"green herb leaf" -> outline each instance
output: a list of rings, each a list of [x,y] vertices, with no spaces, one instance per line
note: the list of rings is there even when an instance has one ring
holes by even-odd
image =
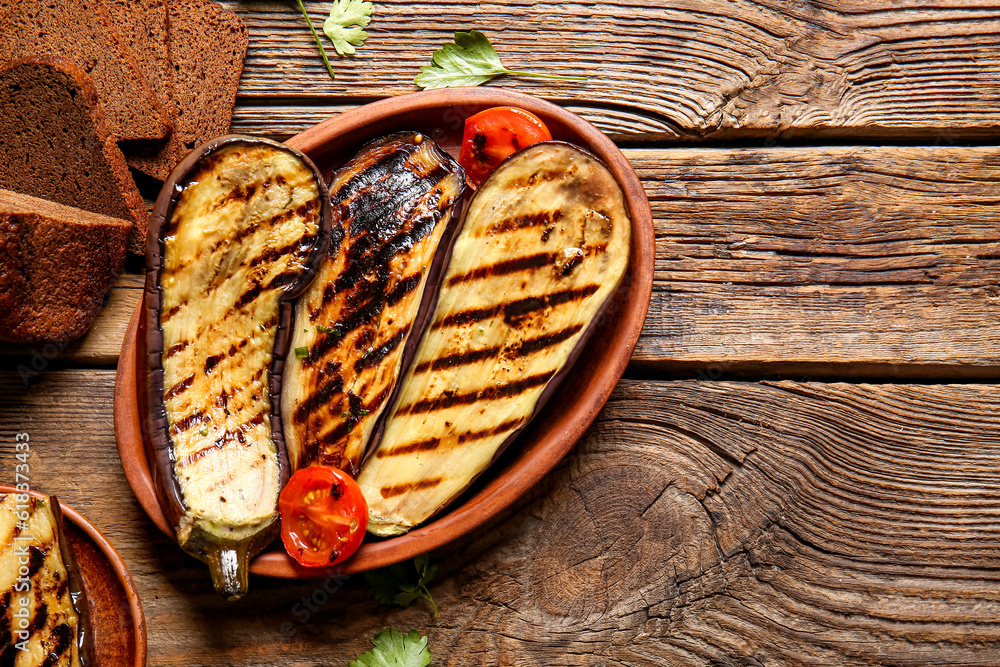
[[[356,46],[361,46],[368,37],[368,33],[363,30],[370,22],[373,7],[371,2],[359,0],[335,0],[331,9],[329,18],[324,22],[323,31],[333,44],[339,55],[354,55]]]
[[[306,358],[309,354],[309,350],[307,346],[303,346],[295,348],[294,353],[297,358]]]
[[[380,631],[372,639],[373,649],[361,655],[355,660],[349,663],[349,667],[425,667],[430,664],[432,657],[431,651],[427,646],[427,637],[422,636],[418,630],[411,630],[406,636],[399,630],[393,628]]]
[[[415,84],[424,89],[429,89],[462,86],[476,86],[502,74],[509,74],[572,81],[586,81],[586,77],[560,76],[512,70],[506,68],[502,63],[496,51],[487,38],[481,32],[473,30],[469,32],[456,32],[454,41],[445,44],[433,54],[432,65],[422,67],[415,79]]]
[[[437,571],[437,566],[430,564],[429,556],[424,554],[407,563],[399,563],[377,570],[366,572],[364,576],[371,589],[373,596],[382,604],[406,607],[419,598],[425,599],[431,604],[434,616],[437,617],[437,608],[428,588]]]
[[[321,325],[317,325],[316,328],[319,333],[332,334],[338,337],[342,336],[342,333],[339,327],[332,327]]]

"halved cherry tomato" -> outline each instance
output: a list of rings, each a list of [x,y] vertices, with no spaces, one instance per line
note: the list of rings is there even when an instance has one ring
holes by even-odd
[[[513,107],[497,107],[482,111],[466,119],[459,162],[466,172],[467,181],[472,188],[478,187],[501,161],[510,155],[531,144],[552,139],[550,131],[538,117],[522,109]]]
[[[368,519],[368,508],[362,492],[355,480],[342,470],[327,466],[316,465],[299,470],[292,476],[279,496],[279,508],[282,538],[287,552],[300,564],[306,566],[325,566],[343,561],[357,550],[365,535]]]

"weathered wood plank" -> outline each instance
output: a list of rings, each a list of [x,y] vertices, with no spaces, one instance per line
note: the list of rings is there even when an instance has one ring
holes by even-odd
[[[997,377],[1000,359],[998,261],[1000,250],[1000,152],[996,148],[898,147],[834,147],[757,150],[683,149],[662,152],[632,151],[628,156],[641,175],[654,212],[657,238],[655,293],[634,361],[662,370],[690,370],[946,377]]]
[[[341,664],[367,648],[367,638],[382,627],[420,628],[442,664],[580,665],[839,664],[997,664],[1000,660],[1000,468],[1000,391],[996,385],[898,385],[623,381],[595,425],[568,458],[517,506],[483,530],[434,553],[442,569],[431,589],[442,612],[436,620],[422,603],[403,611],[381,607],[371,599],[360,576],[344,582],[253,580],[250,598],[231,605],[214,596],[205,570],[155,531],[132,497],[119,464],[111,428],[112,370],[53,370],[26,391],[9,372],[0,376],[0,480],[12,474],[14,432],[30,432],[32,484],[81,509],[116,545],[137,581],[149,623],[150,665]]]
[[[891,5],[881,2],[800,3],[793,0],[617,0],[605,3],[437,2],[384,1],[376,3],[368,41],[353,58],[338,58],[330,47],[337,79],[328,76],[295,3],[225,2],[242,14],[252,38],[240,91],[236,130],[281,135],[297,132],[325,115],[323,107],[301,108],[293,115],[257,106],[259,100],[302,100],[337,107],[417,90],[412,79],[456,30],[480,29],[490,37],[508,68],[589,76],[586,84],[507,77],[490,84],[515,88],[568,105],[617,139],[678,140],[789,136],[934,138],[948,142],[990,135],[1000,122],[995,100],[1000,91],[1000,12],[996,7],[968,0],[930,4],[914,1]],[[305,2],[317,27],[325,18],[329,2]]]
[[[633,358],[637,365],[659,371],[695,372],[714,380],[724,372],[903,377],[995,377],[1000,375],[1000,184],[1000,149],[989,147],[832,147],[768,149],[626,149],[642,179],[654,212],[657,238],[656,279],[646,327]],[[126,324],[139,297],[141,281],[134,273],[123,280],[89,336],[68,348],[64,356],[83,363],[115,363]],[[31,349],[1,347],[19,365],[32,366]]]

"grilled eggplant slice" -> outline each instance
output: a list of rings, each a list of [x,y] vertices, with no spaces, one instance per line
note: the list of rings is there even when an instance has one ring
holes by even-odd
[[[364,449],[399,377],[403,351],[412,332],[433,257],[450,220],[452,209],[464,190],[462,168],[432,140],[418,133],[397,133],[370,144],[336,174],[330,185],[333,216],[333,240],[315,281],[297,303],[292,345],[297,354],[288,358],[282,400],[286,442],[293,471],[314,463],[338,467],[356,475]]]
[[[87,622],[87,598],[65,534],[58,502],[54,497],[42,498],[34,494],[0,494],[0,638],[7,638],[0,647],[0,665],[46,665],[76,667],[90,664],[93,648]]]
[[[316,167],[300,152],[271,141],[232,136],[213,141],[182,162],[160,194],[148,240],[146,299],[151,458],[162,506],[176,529],[179,544],[186,551],[208,563],[217,590],[234,599],[246,592],[248,560],[270,542],[278,529],[277,495],[289,475],[279,413],[280,384],[291,316],[291,299],[304,289],[312,277],[329,240],[330,214],[327,190]]]
[[[383,437],[363,465],[358,479],[370,508],[369,532],[385,536],[402,534],[437,512],[469,485],[529,421],[573,361],[603,307],[623,277],[628,263],[631,229],[622,190],[606,167],[589,153],[563,142],[545,142],[528,147],[502,162],[469,203],[464,224],[455,241],[431,319],[385,421]]]

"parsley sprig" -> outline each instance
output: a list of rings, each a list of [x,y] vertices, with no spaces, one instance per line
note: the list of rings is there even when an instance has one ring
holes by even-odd
[[[401,631],[393,628],[379,631],[372,639],[373,649],[361,655],[357,659],[350,662],[348,667],[425,667],[430,664],[432,657],[431,652],[427,645],[428,639],[415,629],[404,635]]]
[[[433,54],[431,65],[422,67],[415,79],[415,84],[424,89],[429,89],[462,86],[476,86],[503,74],[516,75],[569,81],[587,81],[586,77],[553,75],[508,69],[502,63],[495,49],[484,34],[475,30],[468,32],[455,32],[454,42],[447,42]]]
[[[437,572],[437,565],[432,565],[427,555],[423,554],[408,562],[395,564],[387,567],[365,573],[365,579],[371,588],[373,596],[382,604],[406,607],[418,599],[425,599],[431,604],[434,617],[439,613],[428,587]]]
[[[362,45],[369,35],[364,29],[371,22],[372,3],[364,0],[334,0],[329,16],[323,24],[323,32],[330,39],[339,55],[353,55],[356,51],[355,47]],[[335,79],[335,74],[320,38],[301,0],[296,0],[301,12],[313,36],[331,79]]]

